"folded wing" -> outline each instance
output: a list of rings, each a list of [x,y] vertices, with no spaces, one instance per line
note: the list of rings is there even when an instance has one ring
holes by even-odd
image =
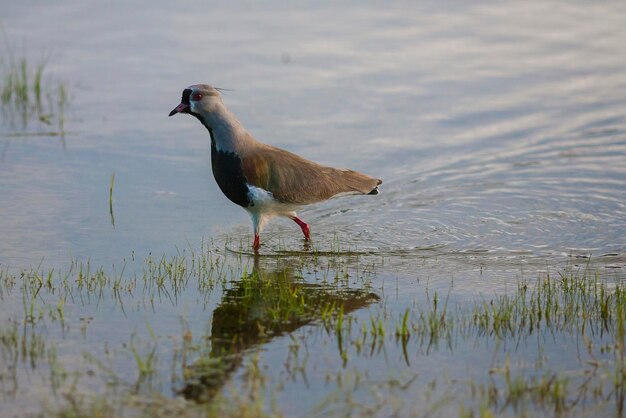
[[[274,198],[284,203],[299,204],[308,204],[328,199],[339,194],[377,194],[377,187],[383,181],[355,171],[326,167],[310,161],[284,150],[263,144],[252,152],[242,157],[242,164],[243,172],[249,183],[269,191],[273,194]]]

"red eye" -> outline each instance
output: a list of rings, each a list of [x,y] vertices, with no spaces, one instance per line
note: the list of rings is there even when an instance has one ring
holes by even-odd
[[[201,93],[193,93],[192,96],[192,100],[196,101],[200,101],[202,98],[203,97]]]

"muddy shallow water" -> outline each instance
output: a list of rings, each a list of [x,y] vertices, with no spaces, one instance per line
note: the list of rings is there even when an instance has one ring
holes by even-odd
[[[149,254],[157,259],[189,251],[201,252],[202,242],[211,242],[235,272],[228,280],[240,280],[245,266],[280,276],[286,269],[274,256],[299,259],[303,246],[297,226],[278,219],[264,232],[261,262],[247,256],[251,226],[246,214],[223,197],[211,176],[209,136],[195,118],[166,116],[186,86],[203,81],[226,89],[222,99],[256,138],[328,165],[349,167],[384,179],[380,195],[337,199],[305,209],[299,215],[312,225],[314,250],[346,258],[333,268],[325,257],[314,270],[350,271],[349,292],[332,293],[327,300],[346,301],[345,294],[362,297],[348,314],[365,323],[381,314],[387,322],[428,299],[426,290],[448,293],[457,304],[514,288],[516,281],[575,266],[590,266],[601,277],[619,283],[624,279],[626,264],[626,38],[626,7],[616,3],[497,2],[404,5],[384,8],[371,4],[297,6],[278,3],[242,6],[195,2],[138,4],[85,2],[79,4],[14,2],[3,6],[4,69],[13,56],[46,61],[44,83],[65,82],[69,97],[63,135],[43,135],[57,128],[30,119],[26,126],[13,120],[6,105],[0,127],[0,268],[12,272],[33,268],[68,271],[73,260],[103,267],[108,274],[140,275]],[[160,338],[180,334],[183,316],[194,336],[211,332],[207,321],[237,293],[232,284],[219,286],[200,305],[193,285],[176,297],[147,302],[135,294],[105,301],[66,301],[73,332],[46,331],[60,357],[103,351],[103,345],[122,346],[135,331],[147,338],[146,322]],[[303,324],[241,348],[242,353],[254,346],[270,369],[282,363],[294,337],[311,350],[309,366],[319,375],[285,387],[278,399],[290,414],[289,397],[312,393],[300,411],[310,411],[327,396],[324,372],[343,363],[332,338],[314,325],[318,311]],[[477,377],[510,349],[499,345],[485,357],[480,344],[462,355],[451,348],[427,353],[416,347],[408,361],[401,346],[388,347],[387,356],[352,356],[346,368],[375,375],[417,371],[428,381],[446,364],[450,379]],[[551,369],[562,370],[577,364],[576,342],[565,339],[519,350],[519,359],[570,349],[573,356],[551,357]],[[19,291],[3,292],[0,320],[20,322],[23,309]],[[25,399],[5,389],[5,400],[19,410]],[[156,390],[173,396],[178,391],[164,380]],[[313,284],[322,276],[297,273],[294,278]],[[162,369],[168,369],[170,348],[161,348]],[[109,185],[115,173],[112,204],[114,225],[109,210]],[[305,295],[325,294],[321,285],[307,288]],[[80,335],[87,317],[94,332]],[[375,266],[363,278],[358,266]],[[115,366],[124,370],[128,355]],[[133,308],[120,310],[121,299]],[[368,398],[357,389],[351,396]]]

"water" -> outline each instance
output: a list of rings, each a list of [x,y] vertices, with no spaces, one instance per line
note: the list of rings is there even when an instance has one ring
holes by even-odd
[[[37,13],[26,13],[19,5],[6,8],[4,22],[6,37],[16,53],[24,50],[31,56],[49,55],[49,72],[70,84],[71,107],[64,146],[55,138],[4,139],[3,173],[3,178],[3,264],[27,266],[43,258],[56,265],[71,257],[118,258],[132,251],[169,251],[174,246],[248,222],[243,211],[234,211],[212,183],[207,136],[196,120],[164,117],[186,85],[202,81],[233,89],[223,98],[256,137],[327,164],[354,168],[385,179],[384,193],[376,199],[343,199],[305,213],[322,242],[333,231],[366,235],[354,241],[389,251],[442,244],[455,250],[527,251],[548,256],[575,251],[596,255],[623,251],[624,245],[624,72],[626,60],[618,51],[623,39],[619,6],[532,5],[423,6],[398,13],[360,6],[354,19],[343,18],[330,4],[303,10],[278,7],[267,10],[242,10],[233,6],[202,13],[191,3],[182,10],[146,12],[119,5],[125,16],[103,20],[110,7],[95,4],[66,8],[51,4]],[[109,179],[116,172],[115,197],[116,230],[112,229],[107,215]],[[348,210],[330,221],[319,218]],[[62,30],[50,22],[65,22]]]
[[[263,4],[210,4],[192,0],[183,4],[168,2],[142,4],[83,2],[69,6],[57,1],[31,5],[18,2],[2,5],[3,50],[36,61],[46,55],[48,80],[66,81],[70,95],[65,137],[12,134],[47,132],[50,128],[32,121],[25,130],[6,121],[0,125],[0,267],[15,271],[40,265],[63,271],[74,258],[110,268],[136,256],[174,254],[184,248],[198,249],[202,240],[214,240],[219,248],[227,241],[249,240],[251,226],[247,215],[222,196],[211,176],[209,136],[193,117],[166,117],[187,85],[204,82],[225,88],[224,101],[255,137],[324,164],[352,168],[384,179],[380,195],[337,199],[305,209],[299,215],[312,225],[314,244],[326,250],[334,243],[385,260],[372,287],[395,281],[387,307],[398,313],[422,296],[423,284],[446,291],[452,279],[459,294],[468,297],[507,288],[518,278],[589,262],[611,280],[623,280],[626,261],[626,60],[624,53],[626,6],[619,3],[498,2],[405,4],[389,7],[360,3],[338,5],[331,2],[302,6],[274,2]],[[274,220],[263,236],[265,254],[303,249],[299,229],[289,221]],[[282,339],[267,345],[267,362],[280,361]],[[114,226],[109,215],[109,183],[115,172],[113,199]],[[367,320],[370,310],[354,314]],[[174,322],[164,333],[178,332]]]

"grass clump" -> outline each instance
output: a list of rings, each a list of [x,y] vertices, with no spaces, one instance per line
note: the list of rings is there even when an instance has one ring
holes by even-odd
[[[626,291],[621,280],[608,280],[591,271],[567,268],[557,275],[543,275],[535,280],[521,280],[506,292],[461,299],[452,286],[447,292],[426,290],[409,305],[394,306],[381,288],[382,297],[372,292],[370,269],[351,256],[325,257],[318,255],[295,255],[248,259],[203,243],[201,251],[179,251],[176,255],[138,259],[136,265],[109,270],[91,268],[89,263],[73,263],[68,272],[35,270],[15,273],[0,269],[0,300],[15,304],[13,318],[0,327],[0,372],[6,396],[18,397],[38,377],[52,395],[46,417],[113,416],[267,417],[290,413],[294,386],[313,399],[300,416],[555,416],[622,415],[626,383],[625,349]],[[103,319],[130,317],[141,320],[148,311],[152,325],[120,327],[104,341],[103,351],[93,350],[93,339],[108,325]],[[85,351],[76,352],[79,362],[67,361],[68,342],[83,342]],[[180,314],[182,333],[162,323]],[[429,372],[429,362],[440,362],[441,367]],[[456,367],[470,357],[466,372]],[[31,374],[27,380],[20,366]]]
[[[546,330],[553,332],[579,333],[583,335],[589,333],[614,332],[617,325],[624,320],[623,314],[626,303],[626,289],[620,284],[611,284],[602,281],[592,274],[571,272],[561,273],[555,278],[548,275],[535,282],[534,286],[527,282],[520,282],[514,295],[502,295],[476,305],[471,316],[471,326],[480,333],[492,334],[499,338],[516,337],[527,335]]]
[[[3,119],[11,126],[19,126],[25,130],[31,123],[36,123],[50,127],[56,125],[53,131],[45,132],[49,135],[65,135],[65,128],[66,113],[69,103],[69,92],[65,82],[52,80],[44,74],[48,63],[45,58],[35,63],[25,57],[15,58],[10,48],[7,46],[5,55],[0,57],[0,101]]]

